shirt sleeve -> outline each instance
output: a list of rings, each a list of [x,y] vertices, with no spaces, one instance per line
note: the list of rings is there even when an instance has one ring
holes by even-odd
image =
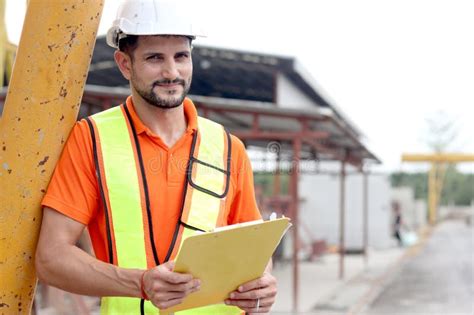
[[[93,159],[92,142],[89,128],[86,121],[83,120],[76,123],[72,130],[57,164],[43,201],[42,205],[53,209],[83,224],[88,225],[97,211],[99,198],[97,180],[95,174],[95,169]]]
[[[236,180],[234,199],[232,200],[230,212],[228,218],[228,225],[239,223],[261,219],[261,215],[257,205],[255,196],[253,172],[249,158],[247,154],[243,143],[236,136],[231,136],[232,146],[233,163],[231,171],[235,172]]]

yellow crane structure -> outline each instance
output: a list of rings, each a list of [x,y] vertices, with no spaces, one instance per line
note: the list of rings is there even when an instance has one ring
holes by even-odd
[[[402,154],[402,162],[418,162],[431,163],[431,167],[428,179],[428,219],[430,224],[435,224],[437,220],[437,210],[442,191],[446,168],[447,164],[470,162],[474,162],[474,154],[452,153],[436,153],[432,154]]]
[[[30,314],[37,281],[34,266],[34,257],[42,216],[40,204],[56,163],[69,133],[77,118],[103,7],[104,0],[65,0],[57,1],[29,0],[25,20],[0,123],[0,314]],[[1,51],[5,51],[3,44],[6,40],[4,18],[5,0],[0,0],[0,17]]]

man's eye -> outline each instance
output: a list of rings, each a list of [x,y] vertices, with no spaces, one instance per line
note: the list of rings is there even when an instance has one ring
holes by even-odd
[[[184,59],[189,57],[189,55],[187,54],[178,54],[177,57],[179,59]]]
[[[147,56],[147,60],[161,60],[162,58],[161,56],[157,55],[153,55],[148,57]]]

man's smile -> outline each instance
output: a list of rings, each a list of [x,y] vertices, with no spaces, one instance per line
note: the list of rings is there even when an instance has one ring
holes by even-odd
[[[185,84],[184,80],[178,79],[176,80],[163,82],[162,80],[161,82],[159,81],[154,83],[154,87],[158,86],[159,87],[167,89],[174,89],[180,86],[182,86],[184,89]]]

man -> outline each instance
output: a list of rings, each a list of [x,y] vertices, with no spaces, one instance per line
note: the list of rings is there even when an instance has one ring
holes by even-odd
[[[173,273],[173,260],[183,239],[198,230],[208,231],[214,227],[259,219],[260,215],[255,202],[252,172],[243,144],[236,138],[227,134],[220,125],[199,117],[191,100],[185,97],[190,87],[192,75],[191,42],[197,35],[176,4],[154,0],[128,0],[119,10],[118,17],[108,34],[108,44],[118,49],[114,56],[121,73],[130,81],[131,95],[124,104],[78,122],[72,130],[43,201],[44,215],[36,257],[36,268],[41,281],[74,293],[102,297],[101,312],[105,314],[157,314],[156,308],[165,309],[183,302],[184,297],[200,289],[200,281],[189,274]],[[228,306],[213,306],[181,312],[177,314],[241,314],[242,310],[249,313],[267,313],[274,302],[276,293],[276,279],[270,274],[271,262],[264,275],[258,279],[241,285],[225,302]],[[91,257],[75,245],[86,226],[89,230],[96,257]]]

